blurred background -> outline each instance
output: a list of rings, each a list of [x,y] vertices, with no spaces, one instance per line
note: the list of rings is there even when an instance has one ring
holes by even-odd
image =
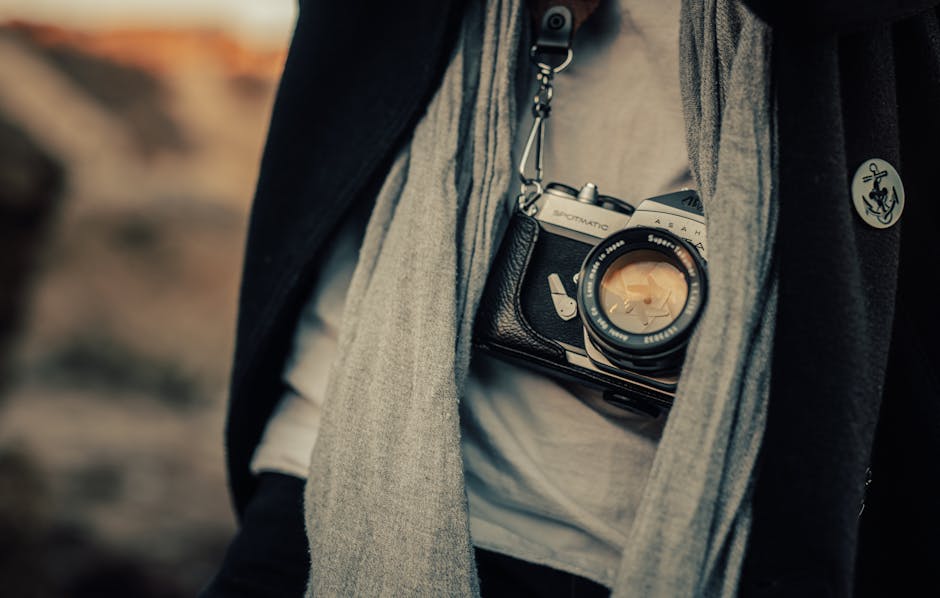
[[[0,5],[0,595],[11,598],[96,596],[174,597],[195,595],[216,568],[234,525],[225,485],[222,439],[227,379],[232,350],[240,266],[248,212],[270,110],[294,20],[294,0],[4,0]]]

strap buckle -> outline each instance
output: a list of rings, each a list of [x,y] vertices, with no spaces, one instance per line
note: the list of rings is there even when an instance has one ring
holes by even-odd
[[[530,58],[540,71],[549,71],[554,74],[562,71],[570,64],[573,55],[571,48],[574,31],[574,17],[570,8],[564,5],[556,5],[545,11],[541,18],[535,42],[530,50]]]

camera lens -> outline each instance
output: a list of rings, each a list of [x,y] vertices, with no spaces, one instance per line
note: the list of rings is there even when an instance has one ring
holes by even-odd
[[[703,308],[706,292],[706,281],[704,263],[696,250],[685,241],[664,230],[639,227],[620,231],[606,238],[592,249],[582,267],[578,292],[579,311],[589,340],[609,361],[621,367],[648,372],[670,373],[678,370],[684,356],[685,347]]]
[[[684,307],[688,294],[688,285],[683,274],[666,255],[657,251],[640,249],[630,252],[614,260],[605,272],[600,285],[600,302],[612,324],[625,331],[635,333],[652,333],[663,329],[674,322]]]

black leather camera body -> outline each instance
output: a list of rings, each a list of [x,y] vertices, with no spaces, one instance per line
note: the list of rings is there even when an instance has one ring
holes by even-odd
[[[687,343],[703,309],[707,293],[705,218],[697,192],[685,190],[644,200],[635,208],[616,198],[598,195],[596,186],[588,182],[581,190],[552,182],[531,205],[514,213],[489,275],[475,323],[474,347],[547,374],[601,389],[608,403],[655,416],[671,407]]]

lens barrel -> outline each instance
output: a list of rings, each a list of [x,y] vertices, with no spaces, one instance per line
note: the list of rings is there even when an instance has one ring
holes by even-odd
[[[703,310],[707,294],[707,285],[704,262],[699,254],[688,242],[665,230],[643,227],[623,229],[604,239],[591,250],[581,267],[577,300],[581,317],[589,340],[614,365],[639,371],[667,374],[680,370],[688,340]]]

